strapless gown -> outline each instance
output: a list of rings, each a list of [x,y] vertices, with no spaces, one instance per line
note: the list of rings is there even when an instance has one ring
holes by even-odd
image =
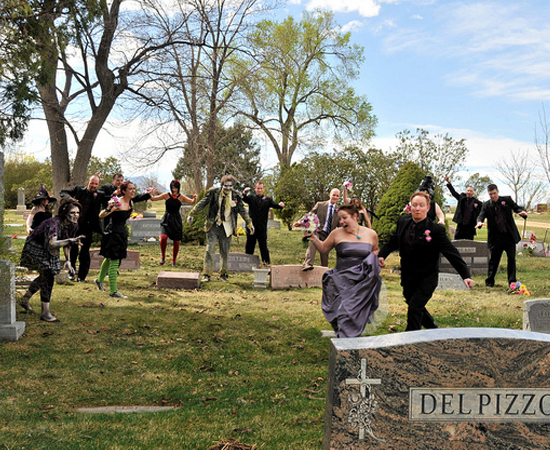
[[[379,296],[382,285],[378,256],[372,252],[371,244],[363,242],[341,242],[336,245],[337,259],[336,267],[325,272],[322,282],[323,286],[322,309],[326,319],[330,322],[339,338],[360,336],[369,322],[373,322],[374,312],[379,308]]]

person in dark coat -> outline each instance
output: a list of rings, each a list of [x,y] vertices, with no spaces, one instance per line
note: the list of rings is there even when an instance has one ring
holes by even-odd
[[[490,258],[488,268],[488,276],[485,281],[486,287],[494,287],[495,279],[502,254],[505,251],[507,255],[507,271],[508,285],[517,281],[516,278],[516,244],[521,240],[519,232],[513,218],[512,212],[515,212],[524,218],[529,217],[525,210],[516,204],[510,196],[499,196],[498,187],[494,184],[490,184],[487,189],[491,200],[484,202],[477,220],[476,228],[481,228],[485,219],[487,219],[488,229],[488,247],[490,251]]]
[[[408,305],[407,324],[406,331],[420,330],[422,326],[428,329],[437,328],[437,324],[426,308],[426,306],[438,284],[439,278],[439,264],[440,254],[446,257],[462,278],[466,287],[471,288],[474,284],[467,266],[460,254],[447,237],[444,226],[435,223],[427,217],[430,203],[429,193],[416,191],[410,198],[411,214],[405,214],[399,217],[396,231],[382,248],[379,253],[379,262],[381,267],[385,267],[385,258],[394,251],[399,250],[401,262],[401,283],[405,300]]]
[[[477,218],[481,210],[482,202],[475,197],[475,192],[473,186],[468,186],[465,192],[459,194],[452,185],[448,175],[445,179],[447,186],[453,197],[457,200],[457,204],[453,220],[457,224],[455,236],[455,240],[465,239],[473,241],[476,234],[476,228]]]
[[[276,203],[273,199],[264,195],[264,182],[257,181],[254,188],[255,194],[250,194],[250,188],[246,188],[243,192],[243,201],[249,205],[249,215],[254,226],[254,235],[247,228],[247,239],[245,249],[245,254],[254,254],[256,242],[258,242],[263,263],[270,265],[270,255],[267,246],[267,232],[268,214],[270,208],[281,209],[285,206],[283,202]]]
[[[82,246],[71,246],[70,259],[72,267],[76,267],[77,257],[79,261],[77,276],[77,282],[84,282],[88,274],[90,266],[90,249],[93,237],[93,231],[102,234],[102,226],[99,216],[104,195],[103,192],[98,190],[100,181],[98,175],[91,175],[86,186],[76,186],[71,189],[62,190],[59,195],[63,198],[74,199],[82,206],[82,212],[78,220],[79,233],[85,236],[81,242]]]

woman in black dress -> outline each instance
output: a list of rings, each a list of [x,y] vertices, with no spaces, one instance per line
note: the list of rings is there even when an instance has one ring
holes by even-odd
[[[62,200],[57,216],[42,221],[28,236],[23,248],[21,256],[21,266],[38,271],[39,275],[31,284],[19,303],[24,310],[29,313],[33,312],[29,302],[34,293],[40,291],[41,303],[41,320],[54,323],[59,321],[50,311],[50,302],[55,276],[61,272],[59,250],[63,247],[66,259],[64,267],[74,274],[74,268],[72,268],[68,254],[71,245],[76,245],[83,236],[76,237],[78,219],[81,212],[81,205],[74,200]]]
[[[39,192],[32,201],[33,207],[31,210],[26,222],[27,230],[29,234],[42,222],[52,217],[51,209],[51,205],[56,202],[56,199],[50,196],[47,190],[40,184]]]
[[[126,224],[132,212],[132,199],[135,195],[135,185],[127,180],[120,185],[119,189],[121,193],[119,197],[113,196],[105,209],[100,212],[99,217],[102,218],[108,217],[104,229],[104,234],[101,243],[100,255],[104,256],[104,260],[101,266],[99,275],[95,282],[98,289],[105,292],[103,284],[104,279],[108,274],[109,280],[109,293],[111,297],[122,298],[128,298],[119,292],[117,286],[118,270],[121,260],[127,257],[128,234]]]
[[[173,241],[172,266],[176,266],[176,262],[182,235],[183,225],[180,211],[183,202],[190,204],[194,204],[197,200],[197,195],[195,194],[190,198],[180,193],[181,186],[178,180],[173,180],[170,184],[170,192],[165,193],[157,196],[152,196],[150,200],[154,201],[165,200],[166,210],[161,222],[161,228],[162,232],[160,241],[161,253],[161,259],[160,264],[164,266],[168,237]]]

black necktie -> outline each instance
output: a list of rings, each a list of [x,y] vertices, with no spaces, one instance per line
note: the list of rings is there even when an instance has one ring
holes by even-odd
[[[329,213],[327,223],[326,229],[327,227],[327,232],[330,233],[331,229],[333,213],[333,206],[331,205],[329,205]]]

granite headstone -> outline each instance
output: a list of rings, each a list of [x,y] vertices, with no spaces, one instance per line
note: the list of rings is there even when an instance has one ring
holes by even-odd
[[[8,260],[4,260],[0,259],[0,341],[17,341],[23,333],[25,329],[25,322],[20,321],[16,321],[15,302],[15,269],[12,262]]]
[[[523,329],[527,331],[532,331],[550,334],[550,299],[546,298],[542,299],[538,299],[528,300],[524,302],[523,313]]]
[[[409,332],[361,338],[331,340],[323,450],[398,449],[549,449],[548,433],[550,426],[550,336],[546,334],[506,329],[472,328],[452,328]]]
[[[142,218],[144,219],[134,220],[130,221],[130,243],[135,243],[146,240],[150,238],[155,238],[159,237],[162,233],[160,224],[162,219],[158,218]]]
[[[322,277],[329,268],[322,266],[314,266],[313,270],[302,271],[302,265],[281,265],[271,267],[271,285],[272,289],[300,288],[317,287],[322,287]]]
[[[490,254],[487,246],[487,242],[482,241],[462,240],[454,240],[452,242],[459,252],[472,274],[486,274],[488,270],[488,265]],[[440,261],[440,271],[448,273],[457,273],[450,263],[445,257],[441,256]]]
[[[158,288],[173,289],[200,289],[200,274],[198,273],[178,272],[162,271],[158,274],[156,283]]]
[[[447,273],[439,272],[439,278],[438,285],[436,289],[439,290],[449,289],[450,290],[465,290],[469,289],[464,285],[463,281],[459,274],[453,273]]]
[[[253,255],[238,253],[229,253],[228,258],[228,271],[237,272],[251,272],[253,267],[260,265],[260,259],[258,255]],[[214,269],[216,271],[220,270],[220,254],[215,254]]]

